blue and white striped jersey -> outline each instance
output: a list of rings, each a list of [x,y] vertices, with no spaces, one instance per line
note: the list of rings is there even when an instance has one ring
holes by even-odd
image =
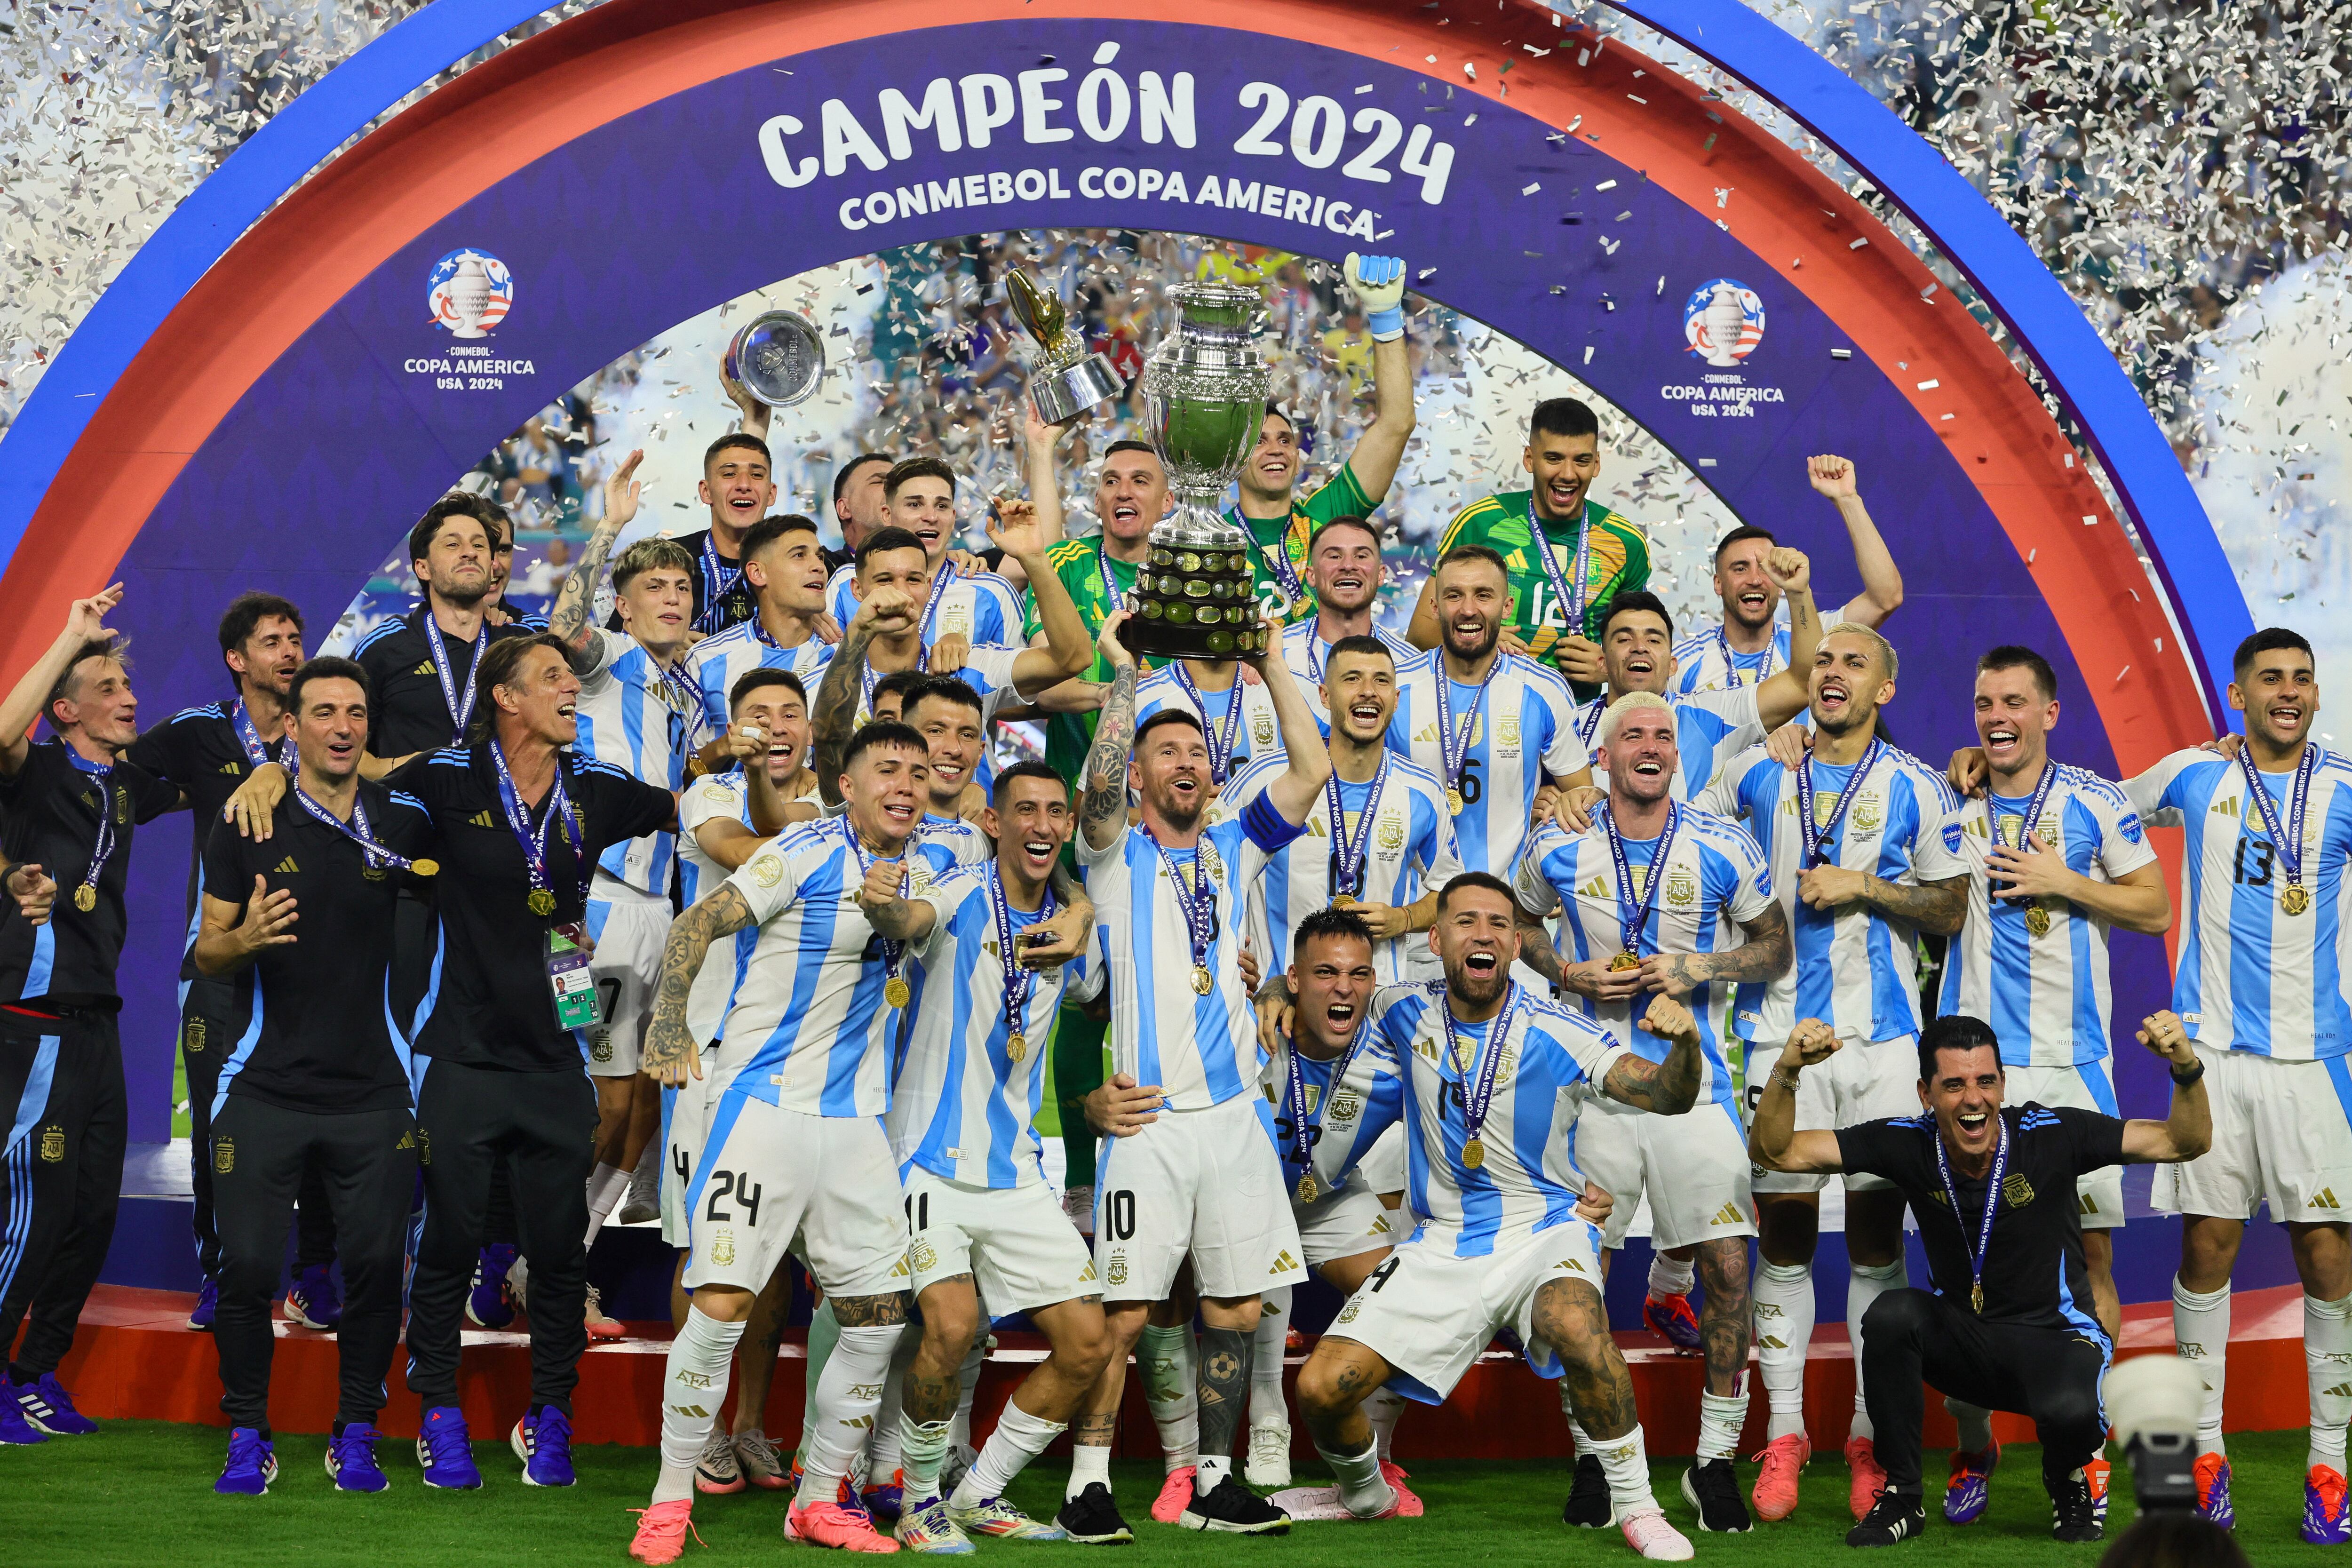
[[[865,877],[846,818],[797,826],[761,847],[728,879],[753,913],[759,937],[747,959],[739,960],[720,1039],[717,1074],[728,1095],[743,1095],[785,1109],[820,1116],[880,1116],[888,1107],[887,1037],[898,1028],[896,1011],[884,1004],[887,970],[877,938],[856,898]],[[909,852],[909,896],[954,869],[950,852],[918,841]]]
[[[947,636],[961,636],[973,644],[991,643],[1020,645],[1024,639],[1020,596],[1009,581],[994,574],[983,573],[968,576],[955,575],[941,595],[922,641],[927,649]],[[855,567],[845,565],[834,572],[826,589],[828,611],[841,626],[847,627],[858,605],[854,589]],[[954,568],[943,562],[939,570],[954,574]]]
[[[1743,984],[1736,992],[1733,1033],[1744,1040],[1782,1041],[1801,1017],[1828,1022],[1841,1039],[1875,1041],[1915,1036],[1920,1031],[1916,929],[1860,903],[1837,911],[1819,911],[1797,900],[1798,877],[1804,862],[1796,773],[1758,747],[1736,758],[1694,803],[1703,810],[1740,820],[1764,848],[1774,890],[1790,920],[1794,952],[1791,969],[1769,984]],[[1813,780],[1815,828],[1825,827],[1849,787],[1856,793],[1824,857],[1825,863],[1864,871],[1901,887],[1938,882],[1967,874],[1959,851],[1964,830],[1949,819],[1958,805],[1941,774],[1907,753],[1884,745],[1866,779],[1854,779],[1855,767],[1806,761]]]
[[[1360,902],[1403,907],[1443,885],[1462,870],[1443,786],[1433,773],[1391,752],[1389,777],[1382,784],[1365,858]],[[1335,856],[1328,792],[1319,792],[1300,837],[1271,857],[1267,873],[1250,890],[1247,905],[1251,944],[1269,977],[1290,964],[1291,934],[1301,920],[1330,905]],[[1373,959],[1379,984],[1402,982],[1412,969],[1433,969],[1426,931],[1378,942]],[[1233,816],[1287,768],[1286,753],[1277,751],[1261,757],[1235,778],[1218,805],[1224,816]],[[1351,845],[1373,787],[1369,782],[1339,784]]]
[[[1329,717],[1321,689],[1325,665],[1331,645],[1318,634],[1318,617],[1312,616],[1285,627],[1281,635],[1280,647],[1282,658],[1296,679],[1312,710],[1328,733]],[[1389,648],[1401,672],[1407,662],[1421,656],[1411,644],[1376,626],[1372,633]]]
[[[1322,1141],[1325,1118],[1350,1060],[1348,1053],[1326,1061],[1295,1050],[1293,1037],[1284,1035],[1262,1070],[1261,1086],[1272,1110],[1276,1148],[1283,1165],[1286,1189],[1293,1194],[1293,1208],[1303,1214],[1307,1209],[1295,1202],[1297,1184],[1314,1162],[1313,1151]],[[1309,1163],[1302,1164],[1297,1158],[1289,1078],[1294,1058],[1298,1066],[1300,1096],[1304,1100],[1309,1148]],[[1360,1180],[1352,1165],[1328,1182],[1318,1175],[1318,1185],[1326,1188],[1317,1200]],[[1360,1096],[1349,1103],[1351,1110],[1360,1106]]]
[[[812,701],[835,648],[812,635],[794,647],[779,647],[768,642],[757,621],[737,623],[695,645],[685,659],[689,679],[700,695],[704,722],[712,735],[720,732],[730,721],[730,696],[735,682],[754,668],[780,668],[798,676]]]
[[[1976,1016],[1992,1025],[2005,1066],[2062,1068],[2098,1061],[2110,1055],[2109,924],[2063,900],[2046,900],[2042,909],[2047,928],[2034,935],[2027,903],[1991,897],[1987,870],[1993,823],[1998,823],[2001,843],[2015,847],[2032,799],[2028,796],[1964,800],[1953,819],[1961,828],[1959,857],[1969,868],[1967,920],[1949,947],[1937,1011]],[[2076,873],[2107,883],[2157,860],[2137,816],[2121,787],[2084,769],[2062,765],[2035,826],[2035,837]]]
[[[975,644],[971,649],[962,667],[951,674],[970,687],[982,699],[982,729],[993,721],[1000,707],[1019,700],[1013,668],[1025,648],[1005,644]],[[853,713],[852,731],[868,722],[872,717],[862,683]],[[987,787],[991,772],[984,754],[982,764],[974,769],[974,779]],[[817,691],[813,686],[809,692],[813,707]]]
[[[909,946],[908,958],[919,965],[919,989],[910,1009],[911,1024],[901,1034],[887,1129],[902,1173],[917,1165],[946,1180],[996,1189],[1041,1184],[1041,1142],[1033,1128],[1050,1074],[1045,1057],[1061,1001],[1089,998],[1100,989],[1102,967],[1091,955],[1037,973],[1016,1027],[1022,1041],[1017,1056],[990,888],[993,862],[959,868],[919,895],[936,913],[925,941]],[[1007,907],[1014,933],[1035,922],[1037,916]]]
[[[1745,942],[1742,926],[1761,917],[1773,903],[1771,879],[1760,847],[1738,824],[1693,807],[1682,807],[1657,895],[1651,900],[1635,948],[1638,956],[1726,952]],[[1548,824],[1530,840],[1515,879],[1515,894],[1528,911],[1560,910],[1555,949],[1568,964],[1606,958],[1624,950],[1617,875],[1606,834],[1598,824],[1573,837],[1556,824]],[[1701,985],[1683,1000],[1699,1023],[1705,1065],[1700,1098],[1730,1106],[1738,1091],[1715,1026],[1720,1009],[1714,987]],[[1663,1061],[1669,1045],[1637,1026],[1635,1013],[1648,1008],[1650,993],[1606,1005],[1581,996],[1563,996],[1561,1004],[1579,1007],[1649,1061]],[[1659,840],[1626,840],[1623,847],[1633,886],[1626,897],[1640,905],[1657,872],[1653,866]]]
[[[2352,759],[2323,748],[2309,784],[2299,871],[2307,900],[2303,913],[2289,915],[2281,899],[2287,882],[2259,805],[2248,797],[2241,763],[2193,748],[2174,752],[2123,787],[2147,825],[2185,828],[2181,930],[2172,1006],[2198,1043],[2290,1059],[2333,1059],[2352,1047],[2352,1010],[2347,1010],[2345,976],[2346,862],[2352,835]],[[2263,773],[2284,829],[2294,775]]]
[[[1691,697],[1668,697],[1675,713],[1678,769],[1671,785],[1672,799],[1686,802],[1708,785],[1725,763],[1764,741],[1768,732],[1760,719],[1759,698],[1753,687],[1705,692]],[[1578,710],[1578,733],[1589,747],[1593,744],[1608,700],[1605,694]],[[1596,751],[1592,757],[1594,784],[1606,788],[1607,771]]]
[[[702,714],[681,667],[666,673],[632,637],[591,627],[596,648],[595,666],[582,679],[574,752],[614,766],[646,784],[676,792],[684,786],[686,760],[703,737]],[[598,859],[598,871],[646,896],[667,898],[675,870],[676,836],[665,830],[611,846]]]
[[[1549,668],[1521,655],[1502,653],[1481,698],[1476,689],[1454,685],[1451,710],[1458,727],[1474,701],[1484,702],[1472,731],[1458,787],[1464,805],[1455,820],[1456,843],[1465,868],[1509,879],[1527,836],[1534,800],[1546,777],[1563,778],[1587,767],[1590,758],[1576,728],[1576,705],[1567,682]],[[1441,650],[1426,650],[1399,670],[1399,702],[1388,738],[1391,748],[1446,782],[1440,732],[1435,682],[1445,678]]]
[[[1242,980],[1236,955],[1244,939],[1244,890],[1263,873],[1271,856],[1300,834],[1261,792],[1246,807],[1201,828],[1197,848],[1170,849],[1166,856],[1196,887],[1204,876],[1213,914],[1211,945],[1202,958],[1211,980],[1206,994],[1196,992],[1186,918],[1156,842],[1141,825],[1130,826],[1106,848],[1097,849],[1079,832],[1077,853],[1088,895],[1097,909],[1097,942],[1113,998],[1110,1038],[1117,1068],[1141,1084],[1160,1086],[1170,1110],[1200,1110],[1256,1088],[1258,1052],[1253,1001]]]
[[[1789,667],[1791,641],[1790,628],[1783,620],[1776,625],[1768,647],[1754,654],[1731,651],[1727,659],[1718,624],[1704,625],[1675,644],[1672,652],[1676,664],[1671,692],[1678,697],[1715,691],[1754,688],[1777,672]]]
[[[962,817],[942,816],[927,812],[923,819],[922,833],[925,842],[946,848],[959,868],[976,866],[993,858],[995,847],[977,826]]]
[[[694,832],[713,820],[732,820],[751,828],[746,781],[740,765],[727,773],[698,780],[682,794],[679,805],[680,897],[686,908],[722,883],[730,873],[703,852]],[[714,1041],[725,1018],[734,984],[759,940],[759,927],[753,926],[714,942],[690,987],[687,1009],[688,1032],[699,1047]]]
[[[1244,764],[1281,747],[1277,716],[1270,695],[1261,682],[1250,680],[1236,668],[1232,686],[1223,691],[1201,689],[1196,702],[1177,680],[1173,663],[1143,676],[1137,688],[1137,725],[1171,706],[1195,715],[1213,739],[1222,734],[1235,693],[1241,694],[1241,715],[1234,723],[1228,785],[1240,773]]]
[[[1438,1009],[1445,1005],[1445,983],[1437,981],[1383,988],[1373,995],[1364,1027],[1369,1032],[1324,1116],[1325,1135],[1315,1147],[1318,1179],[1334,1180],[1359,1162],[1388,1126],[1402,1119],[1407,1128],[1408,1178],[1405,1203],[1418,1222],[1410,1238],[1447,1247],[1455,1257],[1486,1256],[1501,1246],[1572,1220],[1583,1181],[1559,1152],[1572,1148],[1574,1121],[1626,1048],[1611,1033],[1580,1014],[1520,987],[1481,1132],[1482,1158],[1475,1168],[1465,1163],[1467,1086],[1478,1080],[1495,1022],[1455,1026],[1467,1064],[1454,1059]]]

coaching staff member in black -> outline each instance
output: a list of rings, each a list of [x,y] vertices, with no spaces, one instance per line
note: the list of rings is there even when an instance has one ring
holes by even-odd
[[[215,1490],[260,1492],[275,1470],[267,1408],[274,1340],[270,1310],[296,1193],[315,1181],[342,1237],[346,1300],[339,1337],[341,1394],[327,1460],[338,1490],[377,1491],[386,1484],[373,1450],[384,1378],[399,1335],[406,1223],[417,1159],[405,1041],[391,1025],[388,986],[395,902],[404,881],[435,873],[433,821],[416,797],[361,778],[370,714],[367,677],[354,661],[326,657],[302,665],[289,679],[280,729],[299,757],[299,781],[273,811],[273,832],[265,842],[226,830],[212,834],[205,854],[202,916],[192,960],[206,979],[238,992],[234,1007],[248,1023],[228,1047],[205,1115],[210,1133],[202,1162],[212,1173],[222,1259],[215,1326],[230,1437],[228,1460]]]
[[[1902,1191],[1916,1218],[1936,1289],[1887,1290],[1865,1316],[1862,1381],[1888,1485],[1847,1538],[1850,1546],[1890,1546],[1925,1530],[1920,1449],[1925,1382],[1966,1403],[2030,1415],[2044,1446],[2043,1481],[2053,1500],[2055,1537],[2062,1542],[2097,1541],[2101,1531],[2084,1468],[2106,1433],[2098,1387],[2114,1350],[2094,1313],[2075,1199],[2077,1176],[2112,1164],[2190,1161],[2210,1146],[2210,1120],[2200,1065],[2178,1017],[2163,1011],[2146,1019],[2137,1038],[2168,1061],[2175,1087],[2168,1121],[2121,1120],[2070,1108],[2001,1105],[2004,1077],[1995,1034],[1984,1021],[1959,1015],[1935,1019],[1919,1039],[1921,1115],[1873,1121],[1832,1131],[1793,1130],[1800,1074],[1841,1048],[1830,1027],[1812,1018],[1798,1023],[1761,1092],[1750,1134],[1750,1157],[1760,1169],[1799,1173],[1863,1173],[1885,1177]]]

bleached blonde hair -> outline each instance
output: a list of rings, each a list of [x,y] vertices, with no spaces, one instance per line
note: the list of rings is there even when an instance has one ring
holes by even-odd
[[[1847,621],[1830,626],[1822,634],[1822,642],[1833,636],[1846,634],[1861,637],[1874,644],[1884,665],[1886,679],[1892,681],[1897,679],[1898,657],[1893,645],[1875,628],[1857,623]]]
[[[1666,711],[1671,721],[1674,710],[1671,703],[1657,694],[1647,691],[1632,691],[1614,700],[1604,710],[1596,731],[1595,746],[1605,747],[1611,743],[1630,712],[1644,709],[1655,709]]]

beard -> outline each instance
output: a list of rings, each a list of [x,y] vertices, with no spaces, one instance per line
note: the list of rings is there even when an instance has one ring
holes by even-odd
[[[1501,633],[1500,619],[1487,622],[1486,630],[1476,641],[1465,646],[1451,621],[1444,624],[1442,635],[1445,650],[1465,662],[1475,662],[1486,657],[1497,645]]]
[[[1460,963],[1449,962],[1444,966],[1449,991],[1454,997],[1475,1007],[1483,1007],[1495,1002],[1501,997],[1511,981],[1510,964],[1499,962],[1490,974],[1481,976]]]
[[[1171,828],[1180,833],[1190,833],[1197,826],[1205,811],[1207,793],[1205,789],[1196,791],[1189,802],[1180,800],[1171,789],[1162,786],[1147,795],[1150,805]]]

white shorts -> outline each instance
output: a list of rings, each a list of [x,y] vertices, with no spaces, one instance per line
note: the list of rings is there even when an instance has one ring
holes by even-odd
[[[1515,1331],[1531,1368],[1545,1378],[1561,1375],[1556,1354],[1534,1331],[1533,1312],[1538,1289],[1552,1279],[1580,1280],[1600,1292],[1599,1230],[1585,1220],[1572,1219],[1529,1236],[1499,1239],[1491,1255],[1454,1257],[1459,1231],[1429,1224],[1377,1267],[1342,1308],[1327,1332],[1371,1349],[1395,1370],[1389,1387],[1424,1403],[1441,1405],[1501,1329]]]
[[[1031,1310],[1100,1292],[1088,1247],[1064,1214],[1052,1190],[1041,1181],[1008,1188],[978,1187],[947,1180],[919,1165],[906,1172],[905,1205],[912,1233],[908,1253],[916,1293],[942,1279],[969,1273],[992,1315]]]
[[[1657,1115],[1600,1096],[1587,1100],[1572,1126],[1572,1163],[1582,1174],[1609,1191],[1615,1202],[1603,1240],[1607,1248],[1620,1248],[1644,1195],[1648,1198],[1654,1247],[1662,1249],[1757,1234],[1745,1131],[1731,1104],[1700,1103],[1682,1115]]]
[[[2274,1223],[2343,1222],[2352,1215],[2352,1084],[2345,1061],[2286,1060],[2200,1046],[2212,1121],[2212,1143],[2207,1154],[2184,1164],[2158,1164],[2152,1184],[2152,1205],[2167,1211],[2219,1217],[2249,1218],[2265,1202]]]
[[[2121,1115],[2112,1082],[2112,1059],[2104,1058],[2089,1063],[2056,1068],[2023,1067],[2005,1068],[2004,1103],[2017,1105],[2034,1101],[2052,1108],[2074,1108],[2115,1117]],[[2077,1177],[2081,1227],[2085,1230],[2120,1228],[2126,1224],[2121,1166],[2110,1166]]]
[[[1796,1131],[1832,1131],[1883,1118],[1919,1114],[1917,1037],[1901,1037],[1873,1043],[1850,1038],[1829,1061],[1803,1071],[1796,1095]],[[1819,1192],[1831,1179],[1826,1175],[1769,1172],[1750,1166],[1750,1189],[1757,1194]],[[1878,1175],[1849,1174],[1843,1178],[1847,1192],[1891,1188],[1894,1184]],[[1769,1068],[1761,1076],[1750,1073],[1748,1116]]]
[[[1311,1268],[1318,1268],[1325,1263],[1395,1247],[1402,1233],[1377,1194],[1363,1179],[1360,1168],[1338,1193],[1320,1196],[1315,1204],[1300,1206],[1294,1198],[1291,1207],[1302,1246],[1303,1261]]]
[[[817,1286],[829,1297],[866,1297],[908,1289],[908,1231],[897,1166],[879,1118],[821,1117],[780,1108],[716,1085],[707,1143],[688,1186],[688,1259],[683,1281],[688,1290],[716,1284],[754,1291],[762,1289],[795,1243]]]
[[[626,1078],[639,1071],[643,1039],[648,1024],[672,914],[667,900],[625,895],[613,899],[592,897],[586,903],[587,925],[595,945],[589,963],[604,1020],[587,1032],[589,1043],[588,1072],[598,1078]],[[618,886],[600,879],[602,888]]]
[[[1404,1122],[1401,1120],[1384,1131],[1359,1162],[1351,1183],[1360,1180],[1367,1189],[1375,1194],[1402,1193],[1408,1182]]]
[[[663,1160],[657,1192],[662,1237],[666,1244],[681,1249],[690,1244],[686,1216],[686,1193],[708,1134],[710,1076],[717,1068],[716,1042],[701,1051],[702,1078],[688,1077],[685,1084],[674,1089],[666,1085],[661,1089],[661,1131]]]
[[[1107,1301],[1166,1299],[1181,1264],[1190,1255],[1198,1293],[1208,1298],[1242,1298],[1306,1279],[1301,1246],[1273,1140],[1270,1108],[1260,1095],[1242,1093],[1206,1110],[1160,1113],[1158,1119],[1133,1135],[1103,1140],[1096,1185],[1096,1262]]]

